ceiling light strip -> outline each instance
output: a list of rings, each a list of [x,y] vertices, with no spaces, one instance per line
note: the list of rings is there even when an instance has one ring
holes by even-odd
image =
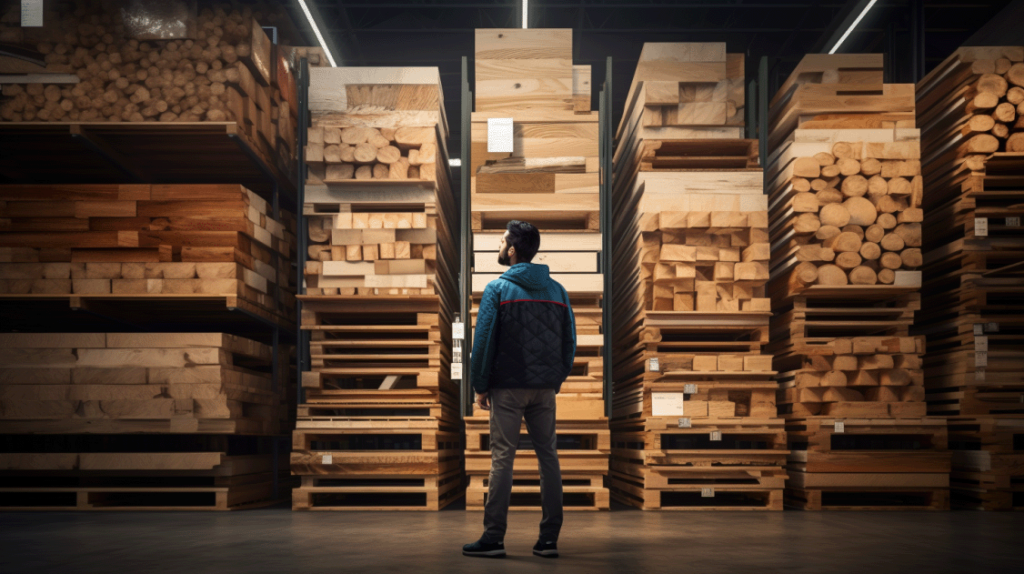
[[[524,30],[528,28],[528,16],[529,0],[522,0],[522,21],[521,26]]]
[[[870,0],[865,7],[828,53],[834,55],[842,44],[877,1],[878,0]]]
[[[320,31],[308,6],[307,5],[306,0],[297,0],[305,15],[326,56],[332,67],[337,67],[337,64],[323,36]]]

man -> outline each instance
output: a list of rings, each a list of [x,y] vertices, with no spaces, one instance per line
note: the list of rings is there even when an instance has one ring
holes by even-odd
[[[513,465],[523,417],[539,463],[543,513],[538,541],[532,550],[536,556],[558,557],[557,540],[563,520],[561,473],[556,448],[556,394],[572,369],[576,345],[574,318],[566,290],[549,276],[549,266],[530,263],[540,247],[540,235],[536,227],[526,222],[510,221],[501,240],[498,262],[511,268],[486,286],[480,304],[471,359],[471,379],[479,409],[490,410],[490,438],[492,461],[484,520],[485,531],[479,541],[463,546],[463,554],[468,556],[505,557],[504,540],[513,479]]]

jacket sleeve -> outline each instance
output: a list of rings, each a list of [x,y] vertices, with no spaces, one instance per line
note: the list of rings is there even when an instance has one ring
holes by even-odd
[[[566,317],[567,324],[563,329],[563,355],[565,377],[568,377],[572,369],[576,351],[577,344],[577,340],[574,314],[572,310],[568,295],[563,289],[563,295],[567,310]]]
[[[499,288],[493,282],[488,284],[482,296],[475,329],[471,354],[471,362],[470,379],[473,389],[478,393],[483,393],[489,390],[488,380],[496,350],[497,338],[497,331],[496,326],[498,309],[501,297]]]

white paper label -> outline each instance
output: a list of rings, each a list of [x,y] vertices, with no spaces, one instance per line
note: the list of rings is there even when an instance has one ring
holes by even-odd
[[[974,235],[977,237],[988,237],[988,218],[975,218],[974,231]]]
[[[1005,220],[1005,225],[1008,227],[1021,227],[1021,217],[1007,217]]]
[[[983,324],[974,324],[973,329],[974,329],[974,333],[976,336],[979,335],[983,335],[985,331],[985,325]]]
[[[975,336],[975,346],[976,352],[985,352],[987,353],[989,349],[988,338],[987,336]]]
[[[324,454],[322,457],[322,464],[333,464],[333,455],[331,454]]]
[[[511,153],[514,151],[513,118],[488,118],[487,145],[487,151],[490,153]]]
[[[698,390],[697,384],[689,383],[684,385],[684,394],[697,394]]]
[[[683,394],[675,392],[652,392],[652,412],[653,416],[680,416],[684,415],[684,398]]]
[[[461,380],[463,377],[463,365],[460,361],[459,363],[451,363],[451,378],[454,380]]]
[[[649,366],[649,372],[660,372],[660,363],[658,358],[652,358],[648,360]]]
[[[719,430],[715,430],[710,432],[710,440],[713,441],[721,441],[722,439],[722,432]]]
[[[705,487],[701,489],[701,497],[706,498],[712,498],[715,496],[715,492],[714,487]]]
[[[465,339],[465,324],[461,322],[457,322],[452,324],[452,339]]]
[[[43,27],[43,0],[21,0],[21,27]]]
[[[691,428],[692,425],[690,417],[682,417],[678,419],[678,428]]]
[[[987,366],[987,358],[988,352],[981,352],[975,351],[975,367],[983,367]]]
[[[837,433],[844,433],[845,431],[845,423],[842,421],[835,421],[834,432]]]

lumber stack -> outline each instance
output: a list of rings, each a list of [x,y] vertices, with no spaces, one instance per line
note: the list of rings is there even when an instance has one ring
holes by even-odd
[[[291,470],[303,483],[293,493],[293,510],[439,510],[463,494],[462,437],[458,417],[458,386],[450,378],[452,310],[456,309],[458,255],[453,242],[458,217],[449,177],[445,144],[447,132],[437,68],[312,68],[310,89],[311,135],[304,150],[309,168],[305,186],[304,221],[308,238],[301,326],[310,333],[311,370],[301,376],[306,401],[298,407],[298,424],[293,436]]]
[[[274,220],[272,209],[264,199],[242,186],[227,184],[131,184],[31,185],[9,184],[0,188],[0,293],[28,296],[87,296],[96,297],[205,295],[223,296],[271,320],[294,319],[294,278],[287,268],[295,250],[294,217],[283,211],[279,220]]]
[[[134,508],[223,510],[277,502],[279,483],[277,454],[261,436],[277,435],[288,422],[286,356],[279,357],[279,373],[273,374],[273,348],[249,339],[221,333],[98,333],[64,334],[22,333],[0,336],[3,348],[0,372],[0,505],[5,509],[69,509],[90,510]]]
[[[769,299],[765,295],[769,255],[767,210],[756,141],[743,139],[744,55],[726,53],[725,43],[646,43],[642,51],[617,136],[613,181],[615,299],[613,306],[615,356],[613,408],[612,494],[624,503],[652,510],[781,510],[786,450],[784,422],[776,416],[772,358],[761,351],[768,340]]]
[[[237,122],[241,133],[263,157],[291,172],[295,157],[297,94],[293,68],[261,28],[288,18],[280,6],[218,4],[190,14],[186,8],[172,20],[167,13],[136,6],[124,11],[118,2],[77,0],[46,11],[43,28],[19,27],[18,6],[8,6],[0,33],[8,42],[20,45],[38,58],[38,63],[6,56],[0,64],[4,74],[26,74],[23,80],[4,84],[0,122]]]
[[[917,327],[929,340],[924,364],[929,414],[949,416],[950,441],[953,452],[952,497],[955,506],[1000,510],[1022,507],[1020,484],[1024,452],[1012,441],[1024,415],[1024,322],[1020,300],[1024,289],[1021,262],[1024,258],[1021,191],[1024,180],[1024,47],[965,47],[956,51],[917,85],[917,117],[922,129],[922,166],[925,176],[924,264],[923,313],[918,314]]]
[[[770,345],[779,382],[778,405],[787,422],[791,452],[788,465],[787,503],[807,509],[914,507],[933,510],[948,508],[948,456],[946,436],[937,419],[926,417],[922,363],[924,339],[909,332],[920,306],[923,183],[919,132],[914,119],[914,85],[883,84],[882,55],[806,55],[772,100],[769,113],[769,155],[765,169],[771,219],[771,278],[768,289],[774,311]],[[898,457],[899,465],[885,462]]]
[[[607,472],[610,437],[603,398],[602,274],[599,265],[601,245],[598,150],[598,113],[591,110],[591,67],[572,65],[572,31],[568,29],[477,29],[475,51],[475,110],[472,114],[471,195],[474,260],[472,281],[474,321],[484,287],[506,270],[497,263],[500,240],[510,219],[532,222],[541,231],[541,247],[533,263],[549,265],[551,276],[568,290],[577,325],[577,352],[573,370],[557,397],[557,435],[567,509],[596,510],[609,509],[609,492],[604,483]],[[467,419],[466,467],[471,482],[467,491],[467,510],[481,510],[486,502],[490,465],[488,412],[475,411]],[[514,469],[517,483],[513,488],[512,509],[539,509],[539,470],[524,426]],[[495,120],[505,120],[504,135],[487,127]],[[488,151],[500,141],[507,141],[512,151]]]

